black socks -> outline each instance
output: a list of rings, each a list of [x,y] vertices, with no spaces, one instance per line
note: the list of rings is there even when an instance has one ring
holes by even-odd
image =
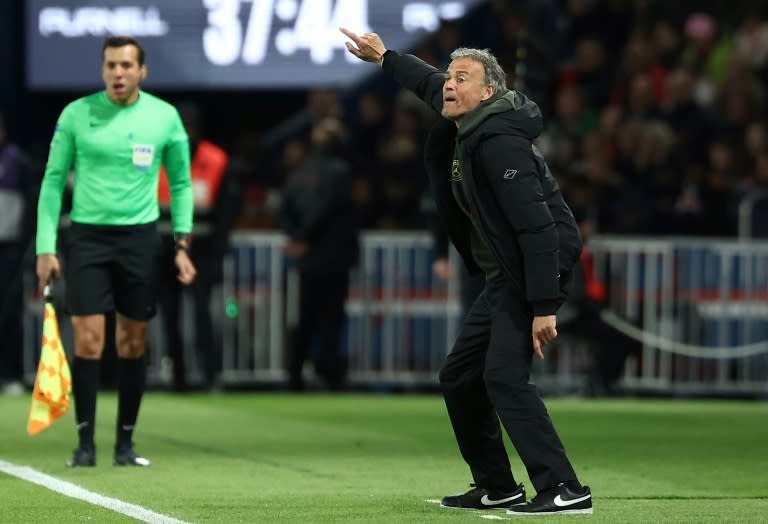
[[[80,448],[94,449],[94,430],[96,401],[100,380],[100,361],[85,359],[75,356],[72,365],[72,383],[75,405],[76,421]]]
[[[143,356],[136,359],[118,359],[119,394],[118,403],[117,436],[116,448],[131,447],[133,431],[136,421],[145,385],[146,366]]]

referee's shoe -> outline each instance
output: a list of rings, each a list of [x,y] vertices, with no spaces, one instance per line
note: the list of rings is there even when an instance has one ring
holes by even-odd
[[[507,509],[513,504],[521,503],[525,501],[525,488],[521,483],[514,491],[505,493],[493,491],[471,484],[472,489],[462,494],[444,497],[441,501],[441,506],[446,508],[483,510],[492,509]]]
[[[150,466],[150,461],[147,459],[138,455],[134,450],[132,444],[118,445],[115,450],[113,464],[119,466],[132,466],[145,467]]]
[[[593,514],[591,492],[589,486],[582,486],[580,490],[572,490],[563,484],[559,485],[541,492],[532,499],[525,503],[511,505],[507,510],[507,514],[516,515],[544,515],[567,514]]]
[[[72,457],[66,464],[67,468],[84,467],[94,467],[96,463],[95,456],[95,447],[86,447],[80,446],[74,450]]]

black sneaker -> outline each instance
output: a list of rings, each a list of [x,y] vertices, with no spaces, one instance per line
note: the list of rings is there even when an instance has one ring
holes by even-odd
[[[495,492],[470,484],[473,488],[462,494],[444,497],[441,501],[441,507],[460,509],[507,509],[510,505],[520,503],[525,501],[525,489],[523,485],[519,484],[516,490],[508,493]]]
[[[147,459],[136,454],[132,446],[133,445],[119,447],[115,451],[113,465],[124,466],[131,466],[146,467],[150,465],[150,461]]]
[[[79,447],[73,451],[73,454],[69,461],[66,463],[66,467],[72,468],[79,467],[95,467],[95,448]]]
[[[583,486],[581,491],[577,492],[572,491],[564,485],[561,484],[554,488],[546,490],[538,494],[531,500],[526,503],[512,505],[507,510],[507,514],[516,515],[542,515],[565,514],[593,514],[591,492],[589,486]]]

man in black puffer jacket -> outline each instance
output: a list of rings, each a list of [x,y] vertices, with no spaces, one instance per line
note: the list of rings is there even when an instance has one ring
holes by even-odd
[[[425,162],[437,206],[449,236],[471,272],[484,272],[486,288],[466,316],[454,346],[441,371],[440,382],[459,448],[474,477],[474,488],[464,494],[442,498],[443,507],[482,509],[503,508],[514,514],[593,513],[590,489],[580,484],[534,385],[528,383],[533,354],[543,359],[542,347],[556,338],[556,311],[566,298],[573,269],[579,258],[582,243],[576,222],[544,160],[531,142],[543,128],[539,107],[520,93],[506,88],[505,73],[489,50],[458,48],[451,55],[452,62],[444,73],[411,55],[401,55],[387,48],[374,32],[360,36],[345,29],[340,30],[355,43],[346,43],[349,51],[362,60],[377,63],[399,83],[416,94],[443,116],[431,132],[425,148]],[[515,482],[501,436],[500,419],[527,470],[538,495],[526,503],[524,486]]]

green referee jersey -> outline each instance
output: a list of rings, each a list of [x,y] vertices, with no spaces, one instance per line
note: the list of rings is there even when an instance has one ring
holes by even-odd
[[[66,106],[59,117],[51,143],[48,160],[39,196],[36,247],[36,254],[56,253],[57,230],[63,194],[70,171],[74,171],[73,197],[71,219],[79,223],[101,225],[134,225],[152,222],[158,219],[158,175],[161,163],[167,171],[171,197],[171,213],[174,232],[187,233],[192,231],[193,197],[190,175],[190,153],[187,135],[177,111],[171,104],[143,91],[135,103],[125,106],[115,104],[108,99],[105,90],[76,100]]]

